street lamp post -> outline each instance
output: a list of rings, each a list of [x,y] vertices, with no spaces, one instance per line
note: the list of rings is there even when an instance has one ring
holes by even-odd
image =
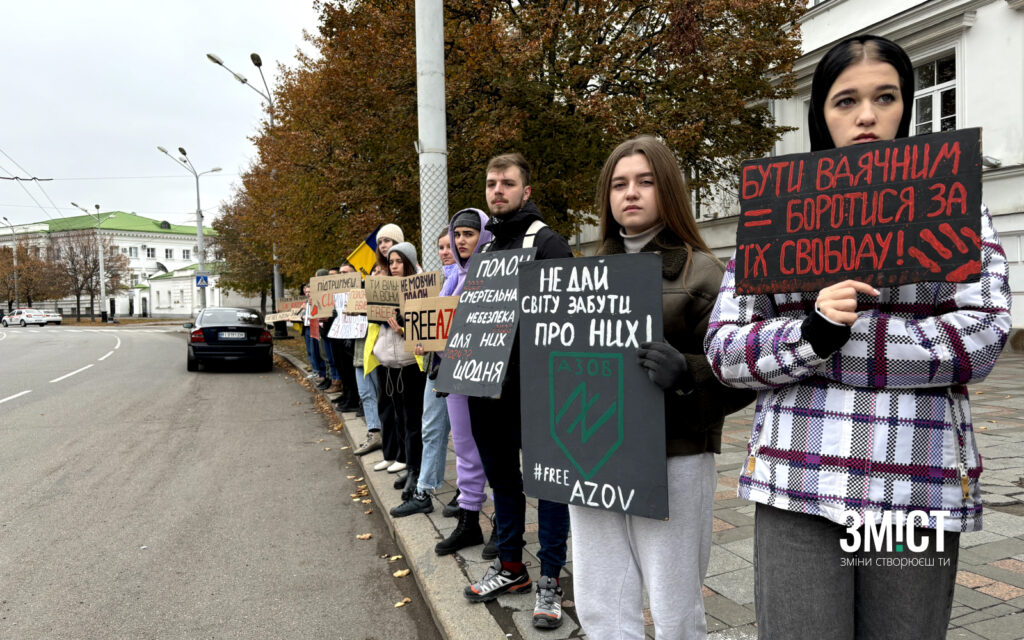
[[[92,214],[89,210],[71,201],[72,206],[76,207],[91,217],[95,217],[97,221],[97,233],[96,231],[97,244],[100,290],[101,320],[105,322],[107,319],[105,287],[105,278],[104,255],[101,236],[101,224],[103,220],[113,217],[114,213],[103,218],[99,214],[100,205],[95,204],[96,213]]]
[[[250,84],[245,77],[227,67],[219,56],[207,52],[207,57],[210,61],[226,70],[239,82],[253,89],[270,106],[269,113],[270,129],[274,130],[274,115],[275,107],[272,95],[263,73],[261,57],[256,53],[250,54],[250,59],[259,72],[265,88],[265,92]],[[272,251],[273,285],[274,301],[272,306],[273,312],[277,311],[277,303],[283,296],[283,282],[279,267],[276,249],[276,242],[272,242]],[[277,337],[282,337],[287,335],[284,322],[274,324],[277,329]]]
[[[198,267],[198,275],[206,275],[205,264],[205,255],[203,225],[203,216],[200,203],[200,196],[199,177],[205,174],[222,171],[219,166],[206,171],[198,172],[188,157],[186,151],[183,147],[178,147],[181,158],[175,158],[163,146],[157,146],[158,150],[166,155],[193,175],[195,179],[197,207],[196,212]],[[200,287],[200,308],[206,308],[206,287]]]
[[[4,222],[10,227],[13,241],[13,263],[14,285],[14,307],[17,308],[18,304],[18,275],[17,250],[18,250],[16,233],[13,224],[5,217],[3,217]]]

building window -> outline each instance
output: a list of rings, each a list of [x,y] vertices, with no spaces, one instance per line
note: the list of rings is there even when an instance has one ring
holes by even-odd
[[[156,249],[154,248],[147,248],[146,251],[146,257],[149,258],[156,258]]]
[[[952,54],[915,67],[916,84],[914,110],[914,135],[955,130],[957,126],[956,75],[956,55]]]
[[[121,249],[120,247],[120,252],[123,254],[128,254],[128,248],[124,247],[122,247]]]
[[[138,258],[138,248],[136,247],[129,247],[128,249],[128,253],[130,258]]]
[[[173,259],[173,249],[165,249],[165,259]]]
[[[185,260],[190,260],[191,258],[191,251],[188,249],[183,249],[182,252],[182,259]]]

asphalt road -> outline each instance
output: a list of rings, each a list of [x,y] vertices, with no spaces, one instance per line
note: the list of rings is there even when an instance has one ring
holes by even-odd
[[[394,579],[392,572],[406,567],[402,560],[390,564],[381,555],[398,553],[378,512],[366,516],[367,506],[353,500],[351,454],[314,409],[310,393],[280,368],[260,374],[226,370],[186,373],[183,329],[169,327],[88,330],[51,326],[0,331],[0,638],[301,638],[429,640],[440,638],[411,576]],[[406,607],[393,607],[406,596],[412,599]],[[361,533],[373,534],[368,542],[355,539]]]

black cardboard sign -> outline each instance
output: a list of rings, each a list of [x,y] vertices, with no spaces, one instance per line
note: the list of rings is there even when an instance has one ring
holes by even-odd
[[[533,260],[537,248],[528,248],[474,254],[467,266],[467,273],[434,387],[438,391],[478,397],[499,397],[504,382],[519,320],[518,273],[520,266]]]
[[[814,291],[849,278],[883,288],[924,281],[970,282],[980,277],[981,129],[974,128],[883,142],[874,142],[820,152],[744,161],[740,176],[741,213],[737,230],[736,294]]]
[[[653,383],[637,361],[637,350],[642,342],[663,340],[661,256],[642,254],[539,261],[520,268],[520,350],[522,397],[522,449],[525,491],[531,497],[661,519],[668,517],[664,392]]]

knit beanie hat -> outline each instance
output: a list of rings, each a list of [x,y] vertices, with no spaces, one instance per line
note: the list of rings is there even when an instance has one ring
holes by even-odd
[[[389,223],[384,225],[377,231],[376,238],[387,238],[392,240],[396,243],[400,243],[404,242],[404,234],[398,225],[391,223]]]
[[[469,228],[481,231],[481,224],[479,210],[470,208],[471,209],[464,209],[455,214],[455,215],[449,228],[454,229],[460,227]]]
[[[401,242],[392,247],[388,252],[388,256],[396,251],[400,253],[408,260],[412,263],[414,270],[419,268],[418,257],[415,247],[411,243]]]

